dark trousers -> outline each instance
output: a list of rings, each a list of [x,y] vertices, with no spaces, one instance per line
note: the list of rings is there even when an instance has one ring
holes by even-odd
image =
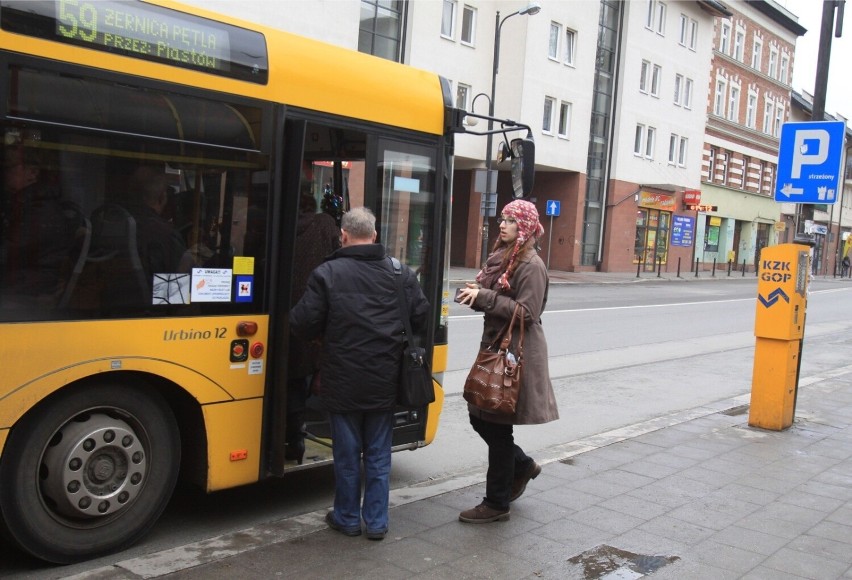
[[[488,445],[488,466],[486,482],[486,495],[484,499],[485,504],[495,509],[505,510],[509,508],[512,485],[515,473],[522,473],[530,466],[533,461],[519,446],[514,443],[512,425],[492,423],[470,414],[470,422],[473,428]]]

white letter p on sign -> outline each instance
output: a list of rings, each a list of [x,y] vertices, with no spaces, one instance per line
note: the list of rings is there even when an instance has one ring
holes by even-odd
[[[799,130],[795,132],[792,162],[791,175],[792,180],[801,178],[801,170],[803,165],[821,165],[827,160],[829,151],[829,135],[828,131],[821,129],[810,129],[806,130]],[[809,145],[806,141],[814,141],[815,139],[818,143],[817,150],[812,152],[813,147]]]

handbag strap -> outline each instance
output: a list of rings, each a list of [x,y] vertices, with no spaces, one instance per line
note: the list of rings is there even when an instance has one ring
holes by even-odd
[[[402,267],[400,261],[394,257],[389,257],[395,274],[395,282],[397,290],[398,298],[397,302],[399,311],[404,325],[405,335],[405,341],[410,347],[412,344],[413,336],[408,313],[407,302],[404,292],[402,280]]]
[[[510,320],[501,332],[502,340],[499,335],[492,345],[492,349],[496,345],[499,340],[500,344],[500,350],[507,350],[510,346],[516,320],[520,318],[520,340],[518,346],[519,353],[521,354],[524,337],[524,316],[520,309],[524,308],[520,303],[516,303],[512,316]]]
[[[520,335],[517,347],[517,359],[519,364],[523,357],[524,334],[525,328],[525,307],[517,303],[516,309],[520,311],[519,315],[520,321]]]

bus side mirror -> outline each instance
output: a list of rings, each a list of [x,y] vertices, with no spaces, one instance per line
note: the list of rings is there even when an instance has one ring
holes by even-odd
[[[511,141],[511,151],[512,155],[511,166],[511,172],[514,198],[527,198],[532,192],[534,183],[535,171],[535,144],[531,137],[515,139]]]

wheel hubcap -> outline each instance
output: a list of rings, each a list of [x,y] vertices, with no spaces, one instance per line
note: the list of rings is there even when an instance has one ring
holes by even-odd
[[[100,413],[93,413],[67,423],[52,440],[43,457],[41,486],[43,493],[55,503],[56,510],[65,517],[82,518],[94,518],[114,513],[125,508],[137,497],[147,476],[147,459],[139,438],[131,426],[119,419]]]

